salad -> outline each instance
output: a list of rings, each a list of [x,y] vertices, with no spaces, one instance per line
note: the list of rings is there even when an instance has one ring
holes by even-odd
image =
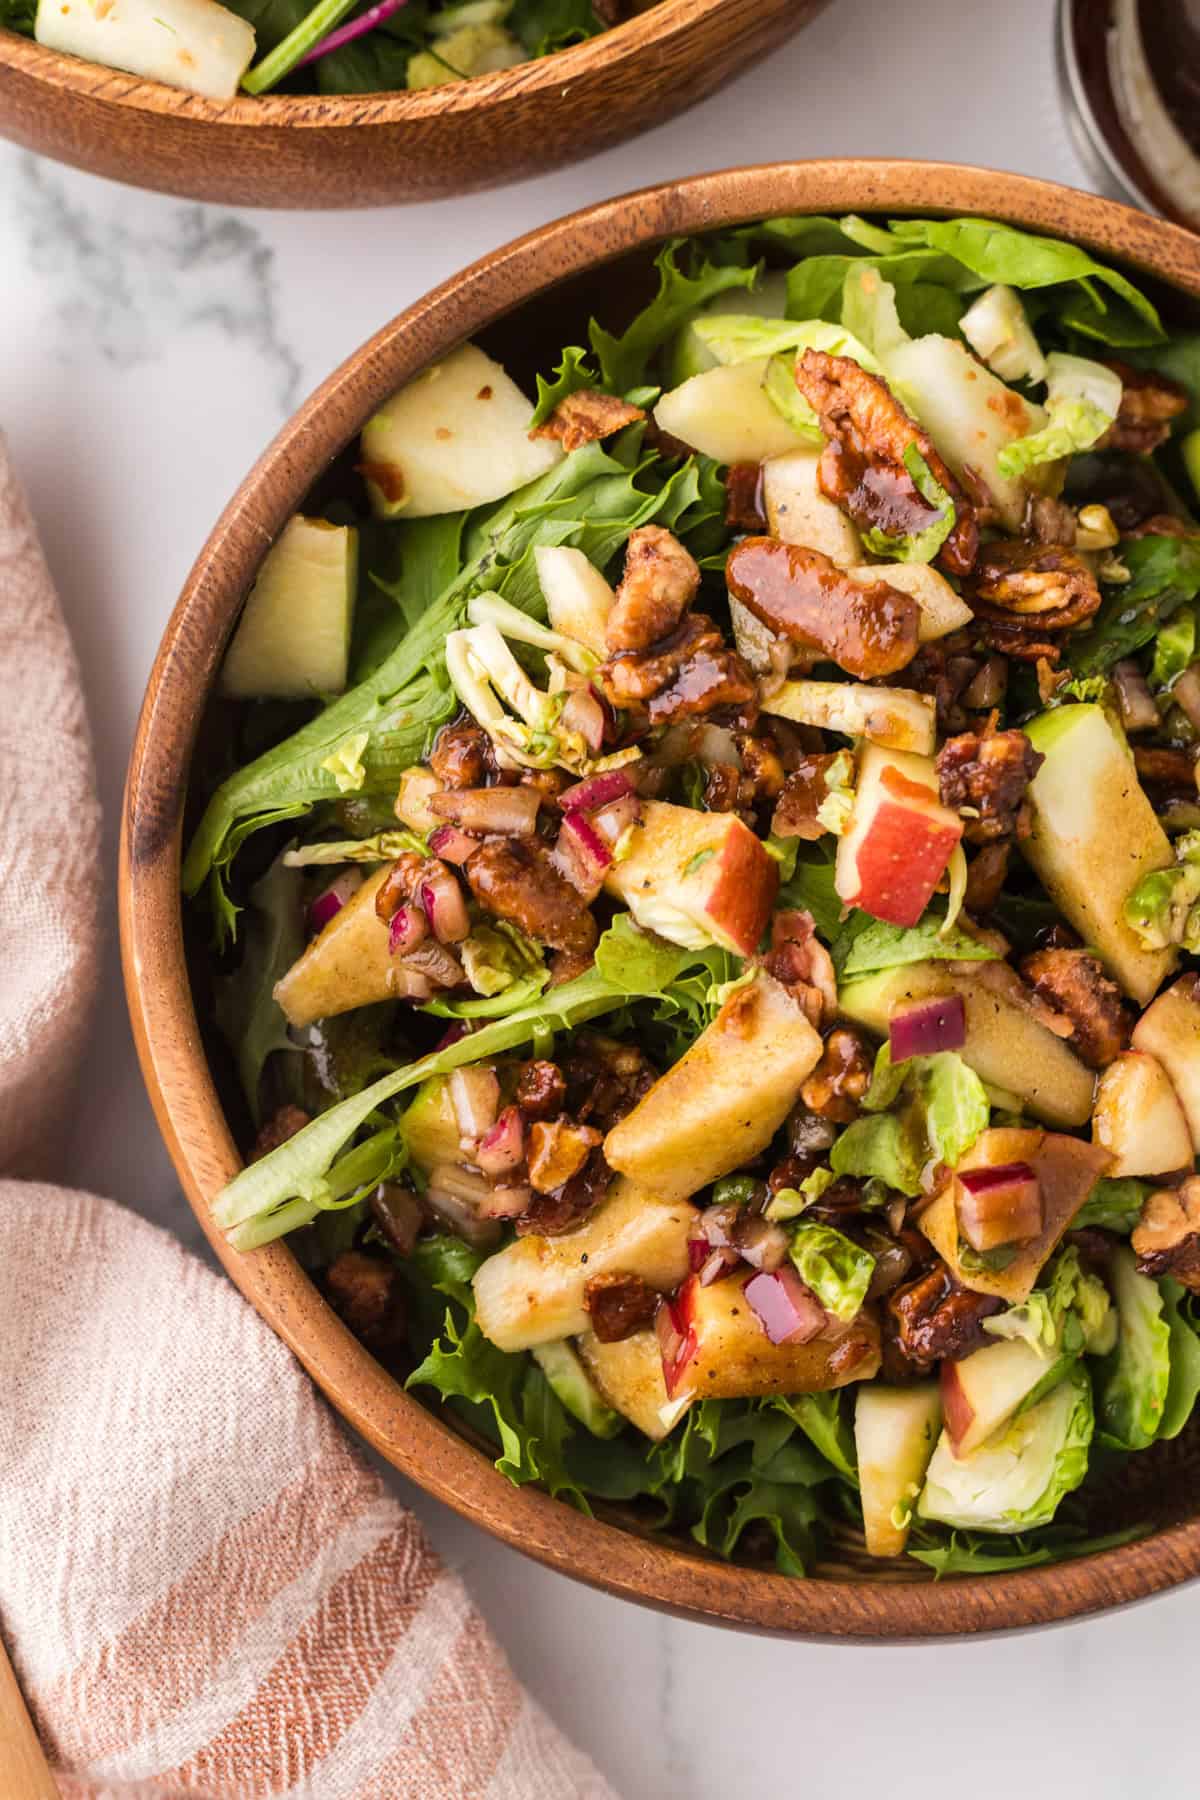
[[[949,1573],[1025,1566],[1098,1548],[1115,1469],[1184,1430],[1200,1388],[1200,651],[1197,646],[1200,334],[1166,325],[1148,294],[1080,249],[988,221],[790,217],[667,244],[657,259],[658,293],[622,332],[596,322],[524,391],[480,344],[466,343],[392,397],[268,553],[231,640],[198,761],[184,877],[203,1013],[227,1044],[250,1161],[214,1203],[231,1243],[247,1251],[286,1234],[348,1326],[415,1389],[489,1444],[501,1471],[584,1508],[617,1502],[711,1550],[801,1574],[841,1543]]]
[[[51,48],[215,99],[275,91],[336,95],[424,89],[509,68],[581,42],[653,5],[654,0],[372,0],[229,0],[108,0],[0,0],[0,25]]]

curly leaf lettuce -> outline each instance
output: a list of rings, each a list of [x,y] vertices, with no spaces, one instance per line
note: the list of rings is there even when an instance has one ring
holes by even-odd
[[[666,244],[655,260],[660,284],[655,298],[640,312],[621,336],[615,336],[593,321],[588,331],[592,350],[599,362],[605,387],[619,394],[646,380],[648,367],[656,352],[713,297],[732,288],[754,288],[759,268],[721,265],[699,258],[691,273],[680,267],[680,255],[689,251],[687,240],[675,239]]]
[[[987,1126],[990,1106],[982,1080],[953,1052],[942,1052],[893,1065],[886,1043],[878,1053],[872,1085],[862,1104],[866,1115],[847,1127],[833,1146],[829,1163],[836,1174],[878,1179],[913,1199],[922,1192],[922,1173],[931,1159],[953,1168]]]

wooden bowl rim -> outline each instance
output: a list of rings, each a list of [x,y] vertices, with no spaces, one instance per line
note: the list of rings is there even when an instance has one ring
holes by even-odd
[[[235,611],[262,553],[304,494],[386,395],[435,356],[566,278],[678,233],[701,231],[779,212],[977,213],[1068,236],[1200,298],[1200,239],[1119,204],[1037,179],[950,164],[846,159],[755,166],[686,178],[607,201],[542,227],[467,268],[396,317],[338,368],[287,423],[238,488],[200,553],[169,621],[149,682],[131,758],[122,825],[119,909],[126,987],[138,1051],[155,1111],[187,1196],[226,1270],[348,1420],[406,1476],[505,1543],[595,1587],[684,1616],[811,1639],[903,1642],[1056,1623],[1139,1600],[1200,1575],[1200,1515],[1134,1544],[1047,1568],[919,1585],[796,1579],[728,1564],[582,1516],[533,1488],[514,1488],[479,1454],[395,1382],[346,1330],[282,1244],[239,1256],[213,1225],[207,1201],[241,1165],[204,1058],[184,960],[179,893],[180,818],[192,743]]]
[[[0,30],[0,68],[6,65],[67,97],[102,101],[152,115],[252,129],[374,128],[485,112],[498,101],[548,92],[662,45],[720,9],[725,0],[659,0],[656,6],[582,43],[511,68],[423,90],[395,90],[343,95],[238,95],[229,100],[215,101],[42,46],[34,40]]]

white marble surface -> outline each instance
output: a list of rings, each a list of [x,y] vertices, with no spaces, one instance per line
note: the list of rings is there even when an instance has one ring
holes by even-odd
[[[122,189],[0,147],[0,416],[30,490],[84,666],[107,818],[111,870],[126,751],[156,640],[191,560],[237,480],[298,400],[387,317],[457,268],[515,234],[578,206],[672,174],[791,155],[873,154],[952,158],[1088,184],[1061,119],[1053,81],[1051,0],[1017,0],[986,8],[935,0],[886,9],[875,0],[839,0],[808,33],[694,113],[585,165],[492,195],[404,210],[338,215],[231,213]],[[625,1799],[887,1792],[900,1800],[966,1782],[975,1800],[1082,1793],[1099,1800],[1184,1789],[1192,1680],[1187,1630],[1200,1622],[1200,1594],[1188,1591],[1122,1616],[1031,1638],[938,1649],[840,1650],[766,1642],[657,1618],[545,1573],[418,1496],[417,1503],[442,1551],[462,1566],[523,1678],[601,1765]],[[128,1036],[111,925],[105,986],[85,1074],[82,1114],[63,1155],[67,1179],[119,1197],[194,1243],[196,1234],[152,1122]]]

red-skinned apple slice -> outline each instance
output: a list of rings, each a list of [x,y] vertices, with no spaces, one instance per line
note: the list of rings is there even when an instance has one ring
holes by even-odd
[[[1026,1343],[1015,1339],[992,1344],[959,1361],[944,1361],[940,1373],[941,1400],[947,1433],[955,1457],[966,1458],[1005,1424],[1031,1393],[1052,1373],[1055,1359],[1044,1357]]]
[[[686,1393],[705,1398],[726,1398],[825,1391],[874,1376],[879,1367],[879,1332],[876,1320],[865,1308],[850,1324],[810,1341],[772,1344],[742,1291],[757,1272],[748,1269],[744,1277],[733,1276],[704,1287],[696,1276],[688,1277],[671,1304],[669,1342],[664,1351],[664,1379],[672,1399]]]
[[[1136,1050],[1120,1053],[1103,1072],[1098,1083],[1093,1118],[1093,1141],[1114,1158],[1109,1173],[1112,1178],[1152,1176],[1192,1167],[1193,1153],[1191,1134],[1178,1096],[1162,1064],[1146,1051]]]
[[[641,822],[632,831],[628,854],[613,864],[605,879],[605,890],[625,903],[639,924],[674,943],[695,948],[714,942],[744,956],[754,953],[763,935],[778,891],[778,866],[758,838],[736,815],[705,812],[652,800],[643,805]]]
[[[838,845],[835,884],[840,899],[890,923],[905,927],[918,923],[963,834],[960,816],[940,803],[933,759],[889,750],[867,743],[861,754],[854,804],[849,826]]]

